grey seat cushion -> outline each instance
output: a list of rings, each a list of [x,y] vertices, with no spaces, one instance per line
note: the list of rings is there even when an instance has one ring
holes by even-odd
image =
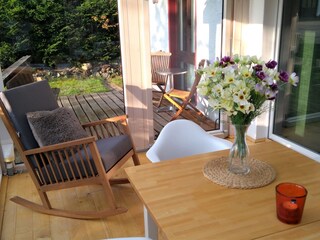
[[[119,160],[133,148],[131,140],[129,136],[127,135],[121,135],[119,136],[113,137],[111,138],[98,140],[96,143],[102,159],[106,172],[108,172]]]
[[[107,172],[129,152],[133,148],[131,140],[128,135],[121,135],[105,139],[101,139],[96,142],[101,158],[103,164],[106,172]],[[71,167],[76,177],[76,179],[89,177],[94,176],[98,174],[97,169],[93,165],[93,161],[91,157],[91,153],[88,147],[86,149],[90,156],[90,160],[92,167],[93,173],[88,163],[85,164],[84,169],[81,164],[81,158],[85,158],[85,150],[80,150],[81,157],[77,154],[73,159],[70,154],[69,158],[72,166],[70,166],[66,160],[64,162],[65,169],[62,164],[57,165],[53,162],[51,162],[52,167],[49,164],[46,166],[49,174],[53,182],[56,182],[53,174],[52,169],[57,177],[57,181],[60,182],[67,179],[67,174],[72,177]],[[50,184],[50,180],[44,167],[41,170],[44,177],[43,181]],[[75,163],[77,161],[78,169]],[[66,173],[64,169],[68,172]],[[88,177],[86,174],[87,171]]]
[[[12,121],[14,126],[20,137],[21,141],[24,146],[26,150],[35,148],[39,147],[39,146],[33,135],[33,134],[27,120],[26,113],[36,111],[53,110],[59,107],[55,97],[47,81],[40,81],[37,82],[21,86],[1,92],[0,97],[4,104]]]

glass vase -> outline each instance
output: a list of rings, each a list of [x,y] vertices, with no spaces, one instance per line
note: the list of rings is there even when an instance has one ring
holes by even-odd
[[[234,124],[234,128],[235,132],[234,133],[235,138],[229,154],[229,163],[228,170],[233,173],[235,174],[239,174],[244,175],[249,173],[250,169],[248,165],[249,155],[249,149],[246,140],[246,133],[249,126],[249,125]]]

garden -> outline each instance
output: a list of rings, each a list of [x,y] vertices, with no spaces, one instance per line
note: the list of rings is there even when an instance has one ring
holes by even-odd
[[[3,70],[24,56],[31,55],[28,64],[32,67],[36,80],[47,79],[52,87],[61,88],[60,95],[84,94],[90,92],[97,92],[108,91],[108,84],[122,87],[119,31],[118,26],[118,15],[117,0],[57,0],[53,1],[23,0],[0,0],[0,65]]]

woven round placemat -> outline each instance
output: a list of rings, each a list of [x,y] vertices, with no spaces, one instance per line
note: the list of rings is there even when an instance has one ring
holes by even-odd
[[[249,160],[248,164],[250,167],[250,172],[245,175],[235,174],[228,171],[228,161],[226,157],[223,157],[211,160],[204,165],[203,172],[204,176],[213,182],[230,188],[249,189],[262,187],[267,185],[271,183],[275,178],[276,174],[274,169],[268,164],[259,160],[253,159]]]

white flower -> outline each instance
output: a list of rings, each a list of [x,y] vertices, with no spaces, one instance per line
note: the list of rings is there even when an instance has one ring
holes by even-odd
[[[276,97],[277,93],[277,91],[274,91],[268,88],[267,90],[266,88],[265,95],[267,99],[274,99]]]
[[[255,111],[255,109],[254,104],[250,103],[250,106],[248,108],[248,113],[251,112]]]
[[[234,103],[232,99],[221,99],[221,107],[227,111],[228,112],[232,112],[234,107]]]
[[[248,97],[249,97],[250,91],[250,82],[247,83],[247,82],[239,80],[238,80],[234,82],[233,92],[235,92],[242,91],[245,96]],[[247,86],[248,84],[249,86],[249,87]]]
[[[228,85],[234,82],[235,80],[235,74],[231,72],[227,72],[225,75],[225,82],[224,80],[225,85]]]
[[[275,69],[271,69],[267,68],[264,64],[263,70],[266,75],[272,78],[277,78],[278,73],[276,69],[274,68]]]
[[[252,72],[251,72],[249,68],[245,66],[241,66],[239,70],[240,70],[241,75],[247,78],[251,77]]]
[[[244,104],[238,105],[236,108],[236,110],[240,111],[245,114],[249,113],[251,108],[251,103],[247,102]]]
[[[233,88],[231,87],[227,88],[224,88],[222,92],[221,93],[221,97],[225,99],[229,99],[232,100],[233,98]]]
[[[247,98],[248,94],[246,94],[246,90],[240,90],[234,94],[233,97],[234,102],[238,104],[239,105],[246,105],[248,102]]]
[[[289,81],[289,83],[293,85],[293,86],[297,86],[299,82],[299,78],[294,71],[290,76]]]
[[[214,86],[212,90],[213,94],[217,96],[221,96],[223,91],[223,88],[221,84],[218,84]]]
[[[250,65],[251,63],[251,57],[247,55],[247,56],[240,57],[240,63],[244,65]]]
[[[274,83],[274,79],[272,77],[268,76],[264,78],[263,81],[268,85],[272,85]]]
[[[210,65],[202,70],[205,72],[207,78],[208,77],[213,77],[215,76],[217,72],[217,68],[214,66]]]
[[[258,59],[256,55],[252,56],[250,57],[252,58],[250,58],[253,63],[258,63]]]
[[[207,95],[209,90],[208,89],[206,86],[200,86],[200,85],[199,83],[197,90],[198,94],[203,96]]]

